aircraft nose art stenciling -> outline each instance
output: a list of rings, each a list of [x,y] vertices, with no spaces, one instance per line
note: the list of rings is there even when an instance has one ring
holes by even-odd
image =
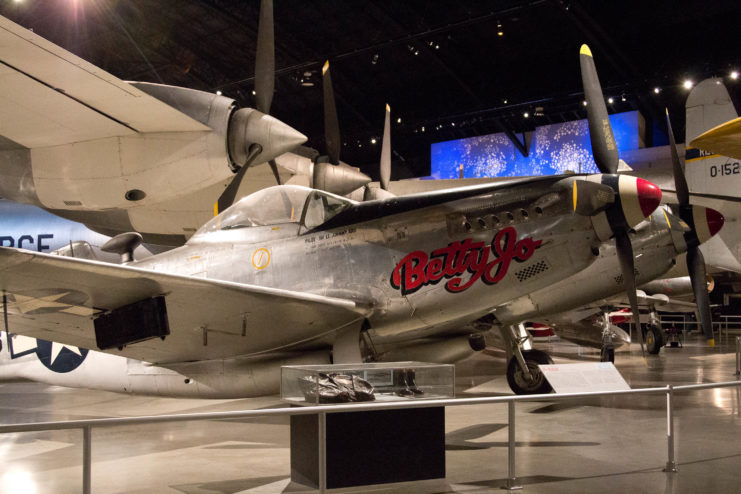
[[[16,359],[31,354],[35,353],[40,362],[48,369],[56,373],[67,373],[72,371],[79,367],[87,357],[89,350],[82,348],[19,335],[13,335],[8,338],[8,346],[11,359]]]

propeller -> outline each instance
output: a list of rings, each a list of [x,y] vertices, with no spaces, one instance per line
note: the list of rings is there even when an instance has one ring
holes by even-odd
[[[709,346],[714,347],[714,338],[709,297],[706,281],[707,276],[704,258],[699,246],[702,240],[698,234],[700,229],[707,223],[710,236],[716,233],[723,224],[723,218],[718,212],[711,209],[696,208],[690,205],[688,186],[682,165],[679,159],[668,110],[666,110],[667,126],[671,150],[674,180],[676,193],[679,203],[679,217],[692,228],[685,235],[687,250],[686,258],[688,271],[700,318],[703,331]],[[705,218],[696,218],[695,216],[702,216],[703,209]]]
[[[252,163],[267,161],[279,186],[281,182],[275,157],[290,150],[306,141],[306,137],[302,134],[269,115],[273,97],[275,80],[273,0],[262,0],[260,8],[255,68],[256,109],[244,108],[235,111],[231,117],[228,132],[228,145],[230,158],[239,168],[235,176],[219,198],[216,207],[218,212],[222,211],[232,204],[249,167]]]
[[[628,296],[633,316],[633,320],[640,337],[640,343],[642,355],[645,359],[644,339],[643,332],[640,323],[640,314],[639,310],[636,290],[637,290],[635,277],[634,258],[632,245],[629,237],[627,231],[620,231],[615,234],[616,249],[623,276],[623,286]]]
[[[616,174],[619,166],[619,158],[617,146],[611,126],[598,76],[590,48],[584,43],[580,49],[580,68],[587,109],[587,117],[593,156],[597,166],[603,174]],[[626,204],[622,194],[618,194],[619,199],[614,205],[607,207],[607,217],[615,238],[616,250],[623,277],[623,286],[629,298],[634,322],[639,334],[642,354],[645,358],[644,344],[637,299],[633,250],[629,235],[632,222],[624,220],[631,216],[638,217],[636,209]],[[661,195],[657,188],[652,197],[650,192],[644,192],[648,196],[652,199],[639,204],[644,218],[658,205]],[[614,187],[620,193],[621,186],[627,177],[619,176]],[[637,180],[638,187],[647,187]],[[649,202],[653,207],[646,213]],[[623,213],[621,219],[615,212]],[[615,182],[610,177],[607,182]]]
[[[324,112],[325,135],[326,155],[317,157],[313,165],[313,169],[311,173],[311,187],[342,195],[348,194],[370,182],[370,177],[355,168],[342,164],[340,160],[340,132],[329,63],[327,59],[322,69],[323,100]]]
[[[601,87],[591,51],[587,45],[583,44],[580,50],[580,64],[583,87],[587,106],[588,124],[593,156],[598,169],[603,173],[613,174],[617,172],[619,160],[616,142],[610,123]]]
[[[325,138],[326,150],[329,162],[335,165],[339,165],[340,145],[340,135],[338,119],[330,70],[330,65],[328,59],[322,68],[323,88],[323,97]]]
[[[382,189],[387,191],[391,172],[391,162],[390,123],[390,106],[386,103],[386,108],[384,128],[384,132],[382,142],[382,148],[380,164],[380,185]]]

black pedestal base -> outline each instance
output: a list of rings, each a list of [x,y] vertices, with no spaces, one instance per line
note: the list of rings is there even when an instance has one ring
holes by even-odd
[[[326,414],[327,488],[336,488],[439,478],[445,478],[444,407]],[[318,415],[299,415],[291,417],[291,480],[318,488]]]

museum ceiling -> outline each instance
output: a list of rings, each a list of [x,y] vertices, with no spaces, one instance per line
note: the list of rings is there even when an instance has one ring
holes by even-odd
[[[734,98],[741,85],[728,77],[732,70],[741,70],[741,54],[737,35],[741,19],[741,4],[738,0],[692,1],[581,0],[481,1],[361,0],[275,0],[276,85],[271,114],[307,134],[311,148],[323,149],[321,65],[330,59],[343,143],[341,158],[376,177],[385,102],[391,104],[394,178],[429,174],[429,143],[508,130],[519,132],[542,125],[585,117],[578,62],[579,45],[586,42],[591,46],[606,96],[612,97],[611,113],[639,109],[647,121],[648,133],[661,134],[663,107],[669,107],[678,141],[684,142],[685,78],[696,82],[710,76],[724,77]],[[26,0],[1,3],[1,14],[123,79],[155,82],[221,92],[247,106],[254,106],[253,77],[259,2],[226,0]]]

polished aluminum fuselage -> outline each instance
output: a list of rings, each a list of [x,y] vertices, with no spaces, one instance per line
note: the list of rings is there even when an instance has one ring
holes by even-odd
[[[379,340],[390,341],[428,336],[460,327],[519,297],[551,285],[584,269],[595,259],[598,245],[590,217],[573,214],[570,195],[572,178],[551,178],[419,208],[408,206],[409,198],[362,204],[344,216],[357,214],[361,221],[353,221],[352,215],[339,225],[306,230],[299,222],[214,231],[195,235],[185,246],[136,263],[137,266],[174,273],[317,294],[359,302],[372,308],[368,320],[372,336]]]

